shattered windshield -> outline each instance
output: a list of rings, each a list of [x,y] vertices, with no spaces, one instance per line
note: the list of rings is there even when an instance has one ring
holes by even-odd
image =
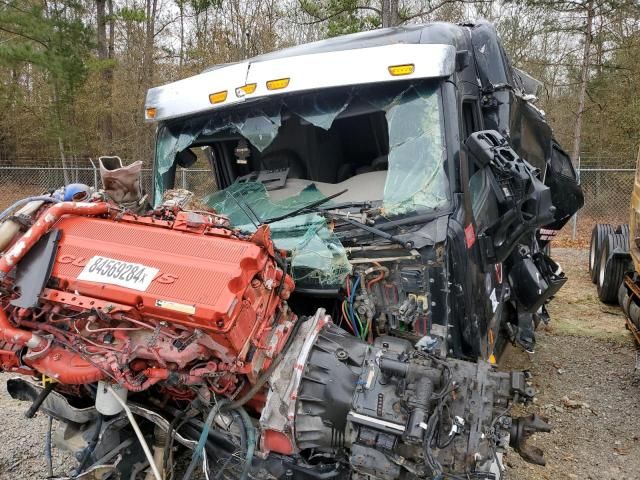
[[[337,202],[372,202],[385,218],[439,210],[448,206],[449,193],[439,84],[431,80],[409,83],[400,82],[336,89],[272,98],[212,113],[208,116],[174,121],[160,127],[157,138],[154,185],[156,205],[160,203],[184,151],[195,146],[211,146],[217,183],[228,187],[205,197],[204,202],[217,211],[230,217],[233,225],[250,232],[259,222],[291,213],[308,204],[338,194]],[[326,218],[318,213],[307,213],[275,222],[271,226],[276,246],[289,252],[295,281],[314,286],[326,287],[340,285],[351,269],[345,251]]]
[[[328,226],[325,218],[317,213],[309,213],[294,216],[270,224],[272,237],[275,245],[280,249],[287,250],[293,277],[297,283],[309,286],[326,287],[341,285],[351,270],[344,248],[334,233]],[[236,184],[205,197],[204,201],[217,211],[228,215],[232,224],[244,231],[254,231],[259,220],[266,220],[290,213],[314,202],[326,198],[312,184],[293,197],[278,201],[272,201],[264,185],[254,182]]]

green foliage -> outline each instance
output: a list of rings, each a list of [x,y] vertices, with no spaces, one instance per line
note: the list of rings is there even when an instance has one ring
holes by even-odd
[[[52,117],[53,136],[65,137],[69,126],[69,111],[75,97],[87,78],[89,66],[88,62],[93,46],[93,32],[81,19],[86,10],[78,2],[50,3],[44,6],[25,1],[14,0],[3,4],[0,8],[0,30],[9,36],[0,46],[0,63],[15,68],[27,63],[43,72],[51,90],[51,97],[53,101]]]
[[[142,8],[138,8],[134,6],[135,7],[124,7],[119,9],[117,17],[121,19],[126,22],[141,23],[145,21],[146,16],[145,12]]]
[[[145,124],[141,113],[147,84],[157,85],[195,74],[214,64],[237,61],[245,57],[312,40],[378,28],[382,23],[382,0],[173,0],[160,2],[153,18],[147,18],[147,0],[114,0],[116,13],[106,15],[107,37],[114,30],[113,58],[100,61],[96,46],[96,0],[0,0],[0,159],[14,155],[32,156],[57,155],[59,136],[71,152],[84,156],[95,156],[107,151],[131,159],[151,159],[153,128]],[[586,0],[516,0],[497,2],[453,0],[404,0],[397,3],[397,19],[401,24],[437,20],[470,22],[482,17],[496,22],[505,47],[514,64],[543,82],[539,107],[545,110],[561,143],[570,149],[574,132],[583,50]],[[596,155],[631,158],[640,141],[640,10],[632,0],[593,0],[596,16],[583,125],[582,150]],[[103,135],[103,118],[112,118],[112,135]],[[154,37],[149,47],[147,30],[152,28]],[[149,70],[145,57],[153,62]]]
[[[190,0],[191,7],[197,15],[198,14],[203,12],[210,8],[222,8],[222,0]]]
[[[374,7],[370,2],[354,0],[326,0],[322,1],[304,0],[300,0],[300,7],[306,14],[320,22],[326,22],[326,35],[330,37],[378,28],[382,25],[377,3]]]

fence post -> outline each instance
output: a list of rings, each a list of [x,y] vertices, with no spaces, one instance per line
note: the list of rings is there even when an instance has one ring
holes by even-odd
[[[182,189],[187,189],[186,182],[186,169],[182,168],[181,170],[182,184]]]
[[[98,180],[97,167],[92,158],[89,158],[89,163],[90,161],[93,171],[93,186],[96,191],[98,190]]]
[[[575,240],[577,236],[577,222],[578,212],[577,212],[573,215],[572,236],[572,240]],[[581,156],[578,156],[578,158],[576,172],[578,183],[581,184],[581,175],[580,171],[581,165]]]

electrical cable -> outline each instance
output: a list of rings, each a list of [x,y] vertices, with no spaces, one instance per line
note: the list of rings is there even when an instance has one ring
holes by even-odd
[[[76,476],[82,474],[87,467],[87,464],[91,456],[94,452],[97,445],[103,422],[103,416],[99,415],[96,422],[95,430],[87,447],[84,452],[82,459],[81,459],[78,467]]]
[[[183,480],[189,480],[191,477],[203,453],[208,436],[209,431],[215,419],[215,417],[220,411],[221,407],[230,403],[226,398],[216,402],[214,398],[215,403],[208,414],[203,427],[196,447],[193,452],[191,460],[183,476]]]
[[[224,411],[233,410],[242,406],[253,397],[264,385],[271,376],[284,357],[295,337],[297,332],[306,319],[299,318],[294,325],[282,349],[278,355],[264,372],[257,380],[255,384],[243,395],[240,398],[225,406]]]
[[[125,412],[125,413],[131,424],[150,465],[153,474],[156,480],[162,480],[162,478],[155,462],[152,454],[142,432],[139,427],[138,423],[135,419],[131,410],[126,403],[118,395],[112,388],[111,386],[108,386],[108,390],[116,401],[121,405]]]
[[[341,308],[342,316],[346,322],[345,321],[346,324],[354,335],[355,335],[355,333],[353,325],[351,322],[351,320],[348,316],[348,314],[346,310],[346,301],[341,302]]]
[[[355,295],[360,281],[359,275],[354,282],[349,297],[349,310],[351,318],[354,320],[354,326],[358,331],[358,337],[361,338],[362,332],[362,325],[353,308],[353,303],[355,299]],[[358,329],[358,325],[356,324],[355,319],[358,319],[358,324],[360,324],[360,329]]]
[[[357,321],[357,323],[359,327],[359,338],[364,339],[364,325],[361,320],[357,312],[354,309],[353,314],[354,314]]]
[[[251,419],[244,408],[240,407],[237,410],[245,426],[247,435],[247,448],[244,465],[240,480],[247,480],[254,454],[256,443],[256,432]]]
[[[48,478],[53,478],[52,448],[52,429],[53,417],[49,416],[48,419],[48,423],[47,430],[45,438],[45,458],[47,466]]]
[[[171,451],[173,445],[176,426],[187,413],[183,410],[178,410],[177,414],[175,415],[170,424],[168,429],[168,433],[163,452],[163,461],[162,470],[163,476],[167,470],[168,457]]]
[[[242,451],[246,458],[248,447],[247,441],[248,443],[247,431],[245,426],[240,415],[237,410],[233,410],[230,412],[233,417],[233,420],[229,427],[236,421],[239,425],[240,442]],[[234,457],[233,453],[227,457],[227,458],[223,464],[220,468],[215,478],[215,480],[221,479],[225,471]]]

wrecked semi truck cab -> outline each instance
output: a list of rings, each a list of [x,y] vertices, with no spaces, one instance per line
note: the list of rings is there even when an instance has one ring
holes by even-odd
[[[544,305],[566,280],[559,266],[544,252],[551,237],[582,204],[582,194],[568,157],[554,140],[542,113],[531,103],[536,81],[510,67],[491,25],[432,24],[358,34],[314,43],[211,69],[199,75],[148,91],[145,118],[157,123],[153,192],[144,197],[134,170],[103,159],[103,190],[77,196],[69,185],[57,197],[32,199],[0,227],[3,308],[0,312],[0,358],[3,370],[55,380],[45,386],[19,379],[9,381],[8,391],[67,425],[53,441],[80,459],[74,478],[106,478],[111,475],[190,478],[196,468],[219,478],[322,479],[502,478],[502,455],[509,444],[527,460],[543,465],[542,450],[526,442],[532,433],[551,428],[538,416],[512,418],[511,407],[535,395],[524,372],[499,372],[494,364],[508,341],[533,351],[535,324],[548,319]],[[207,156],[217,188],[201,196],[174,188],[177,168],[191,166],[201,154]],[[182,464],[175,459],[186,450],[189,458]]]
[[[188,167],[196,158],[194,149],[202,148],[211,165],[219,189],[202,200],[249,232],[261,223],[269,223],[276,247],[286,249],[296,290],[291,302],[299,313],[311,314],[319,302],[358,333],[380,331],[416,338],[429,334],[440,338],[447,355],[469,360],[497,358],[507,339],[531,351],[535,348],[534,326],[548,317],[543,305],[565,281],[560,269],[543,251],[548,242],[584,201],[570,160],[554,139],[542,112],[531,103],[537,81],[511,67],[491,25],[468,26],[434,24],[346,36],[280,51],[228,66],[216,67],[201,75],[148,91],[147,118],[158,122],[155,164],[155,203],[160,204],[164,190],[172,188],[177,166]]]

